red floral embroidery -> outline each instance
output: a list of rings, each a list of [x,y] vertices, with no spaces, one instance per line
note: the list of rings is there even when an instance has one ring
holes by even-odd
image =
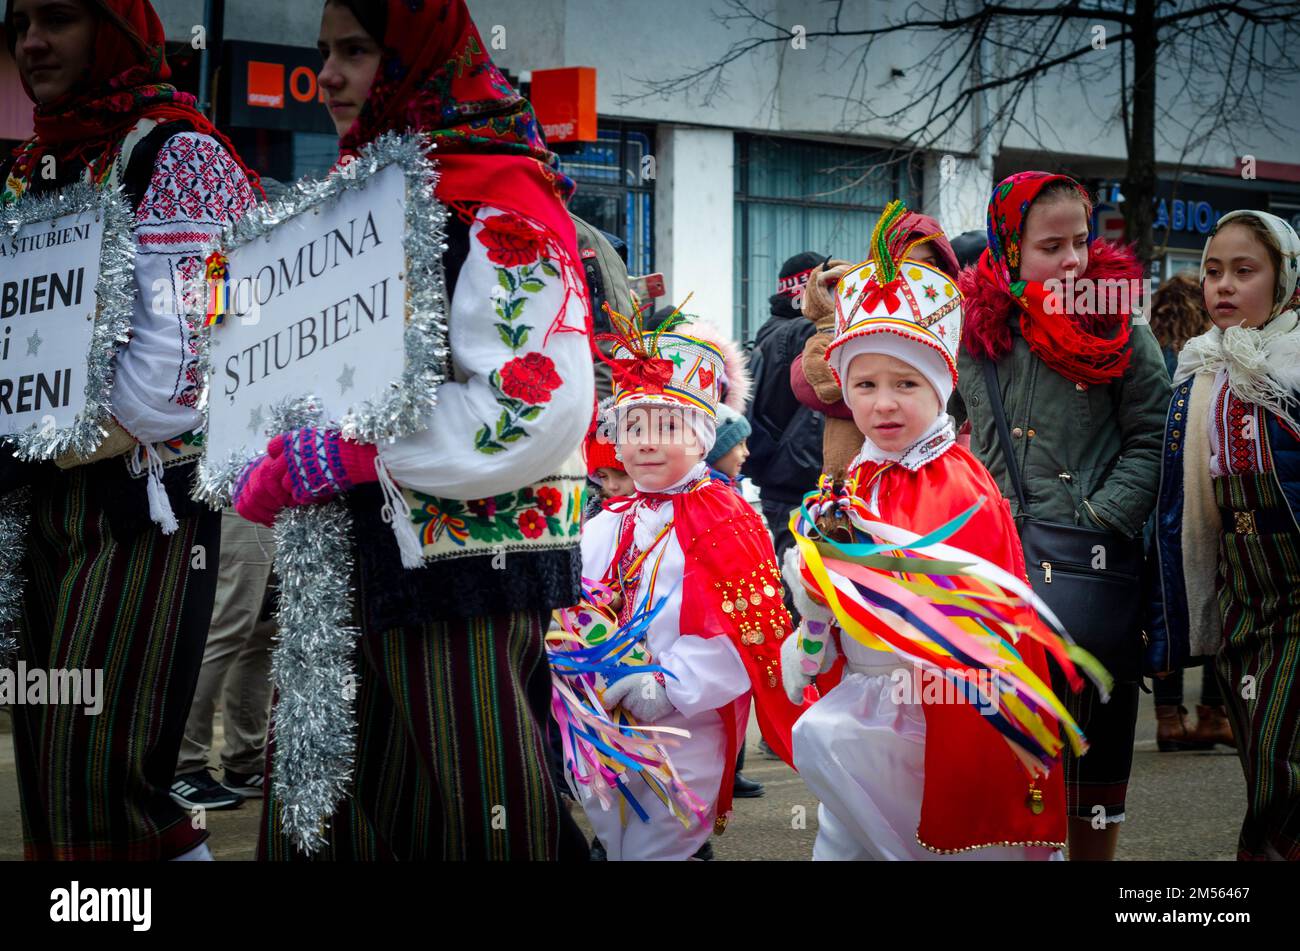
[[[519,528],[526,537],[532,539],[539,538],[544,532],[546,528],[546,523],[544,515],[536,509],[528,509],[519,515],[518,520]]]
[[[563,497],[560,491],[552,487],[542,487],[537,492],[537,499],[539,507],[545,516],[553,516],[558,514],[563,504]]]
[[[517,216],[503,214],[484,218],[482,230],[478,234],[478,240],[487,247],[489,260],[495,264],[507,267],[516,267],[530,264],[537,259],[544,246],[543,234]]]
[[[536,352],[512,360],[500,370],[501,390],[510,397],[534,405],[549,402],[553,391],[561,385],[563,381],[555,370],[554,362],[543,354]]]

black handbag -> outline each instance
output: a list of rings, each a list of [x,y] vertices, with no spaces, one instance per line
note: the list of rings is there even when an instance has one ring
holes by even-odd
[[[1141,635],[1143,551],[1141,539],[1131,539],[1117,532],[1036,520],[1031,516],[1013,449],[995,364],[985,361],[984,373],[1001,446],[1021,511],[1017,523],[1031,586],[1036,594],[1051,608],[1074,641],[1094,656],[1118,682],[1136,682],[1141,676],[1142,648]]]

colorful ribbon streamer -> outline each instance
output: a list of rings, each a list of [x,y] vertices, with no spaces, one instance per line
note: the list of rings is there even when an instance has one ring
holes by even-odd
[[[209,255],[205,262],[205,272],[207,299],[205,311],[205,327],[211,327],[222,323],[229,308],[229,261],[226,255],[216,251]]]
[[[681,728],[638,723],[620,707],[606,712],[600,698],[605,687],[632,673],[653,672],[672,677],[672,672],[653,663],[643,644],[647,629],[666,601],[662,598],[650,609],[645,598],[628,622],[620,627],[612,606],[615,590],[584,578],[584,600],[574,607],[554,612],[558,627],[547,634],[547,654],[552,674],[552,714],[560,730],[566,773],[576,798],[584,788],[607,810],[621,800],[645,823],[650,817],[629,786],[632,775],[640,776],[651,791],[685,827],[706,820],[709,806],[692,792],[675,769],[665,747],[691,735]]]
[[[801,578],[809,594],[831,607],[841,630],[870,649],[893,652],[917,667],[943,676],[966,700],[979,705],[989,725],[1000,732],[1030,776],[1046,775],[1062,751],[1061,730],[1077,754],[1087,750],[1087,739],[1048,685],[1025,663],[1015,645],[1023,635],[1043,645],[1066,674],[1074,690],[1081,688],[1080,668],[1095,682],[1105,699],[1112,680],[1094,657],[1072,642],[1060,621],[1023,580],[969,552],[945,543],[988,501],[983,498],[953,519],[922,536],[876,520],[851,481],[848,492],[837,492],[827,485],[806,496],[800,508],[791,514],[790,527],[802,557]],[[842,543],[819,534],[815,517],[831,509],[844,516],[852,527],[856,540]]]

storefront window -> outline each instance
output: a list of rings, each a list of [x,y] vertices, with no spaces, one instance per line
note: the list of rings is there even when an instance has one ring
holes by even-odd
[[[627,245],[629,274],[636,275],[651,273],[653,269],[653,168],[647,162],[653,151],[653,128],[601,121],[597,142],[583,144],[577,151],[561,155],[561,167],[577,184],[577,190],[570,204],[573,213],[594,226],[621,238]]]
[[[891,161],[887,152],[797,140],[737,135],[735,173],[735,330],[741,339],[750,340],[769,314],[769,298],[775,291],[780,267],[789,257],[807,250],[856,262],[866,258],[868,240],[876,218],[890,200],[898,197],[914,207],[917,199],[905,161]]]
[[[295,179],[308,175],[323,177],[333,166],[338,158],[339,140],[337,135],[306,132],[294,132],[292,138],[293,175]]]

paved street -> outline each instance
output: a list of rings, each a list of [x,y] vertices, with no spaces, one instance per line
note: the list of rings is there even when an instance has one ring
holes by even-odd
[[[1206,753],[1159,754],[1155,749],[1152,698],[1144,693],[1128,806],[1129,817],[1120,839],[1119,858],[1131,860],[1232,860],[1244,799],[1244,783],[1235,753],[1225,750]],[[765,784],[767,795],[758,799],[736,801],[736,815],[727,833],[713,840],[717,860],[807,860],[816,834],[816,802],[796,774],[782,763],[764,759],[757,753],[757,731],[752,722],[745,774]],[[237,810],[209,814],[212,853],[220,860],[250,860],[254,854],[262,803],[252,800]],[[14,761],[7,714],[0,714],[0,860],[20,860],[22,847]],[[1189,692],[1199,681],[1198,676],[1188,676]],[[806,814],[806,827],[799,828],[796,816]]]

